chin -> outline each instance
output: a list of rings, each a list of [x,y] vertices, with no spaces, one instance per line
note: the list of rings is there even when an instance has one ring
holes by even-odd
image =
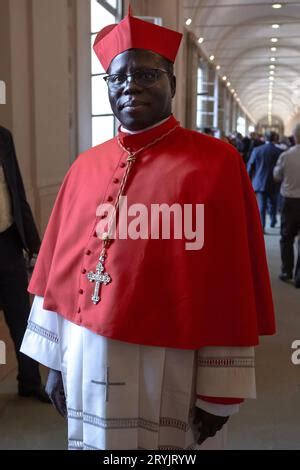
[[[153,120],[149,121],[151,120],[136,119],[133,115],[131,118],[127,115],[126,119],[119,118],[119,120],[124,128],[133,131],[141,130],[141,129],[152,126],[153,125],[159,121]]]

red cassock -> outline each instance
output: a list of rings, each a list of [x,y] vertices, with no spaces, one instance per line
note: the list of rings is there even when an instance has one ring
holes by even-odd
[[[197,349],[203,346],[248,346],[258,344],[258,336],[275,332],[274,313],[263,236],[255,196],[241,157],[231,145],[202,134],[179,127],[164,139],[138,155],[127,183],[126,193],[128,206],[138,203],[150,208],[151,204],[204,204],[204,247],[199,250],[186,250],[186,239],[115,239],[109,247],[105,268],[113,281],[101,288],[101,300],[96,306],[90,301],[95,286],[87,280],[87,272],[94,271],[101,251],[102,242],[95,233],[101,214],[95,214],[99,205],[116,199],[126,167],[127,154],[121,148],[115,138],[85,152],[74,162],[63,182],[52,213],[29,287],[30,293],[44,297],[44,308],[57,312],[68,320],[109,338],[139,344],[190,349]],[[119,132],[121,143],[128,149],[135,151],[151,142],[175,126],[177,122],[172,115],[166,122],[142,133],[130,135]]]

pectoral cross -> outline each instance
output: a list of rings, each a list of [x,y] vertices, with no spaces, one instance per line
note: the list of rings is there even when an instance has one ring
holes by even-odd
[[[105,260],[105,256],[99,256],[99,261],[96,267],[96,272],[91,272],[93,271],[88,272],[87,277],[90,282],[95,282],[95,286],[93,294],[91,298],[94,304],[96,305],[101,299],[99,294],[101,286],[101,284],[105,284],[106,285],[111,282],[111,277],[107,274],[109,273],[104,272],[104,268],[103,264]]]

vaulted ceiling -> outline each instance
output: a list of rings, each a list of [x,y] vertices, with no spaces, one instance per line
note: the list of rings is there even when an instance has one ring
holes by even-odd
[[[183,0],[185,20],[192,19],[191,23],[187,27],[202,41],[199,45],[209,60],[217,66],[220,77],[226,76],[241,103],[256,122],[265,117],[270,116],[279,118],[285,123],[296,113],[300,111],[300,1],[291,1],[277,2],[270,0],[261,1],[255,0]]]

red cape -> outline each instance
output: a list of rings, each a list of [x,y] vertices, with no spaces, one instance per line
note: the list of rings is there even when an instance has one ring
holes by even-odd
[[[141,202],[148,207],[153,203],[205,204],[205,234],[204,247],[197,251],[186,251],[185,246],[186,240],[131,240],[115,240],[109,248],[105,269],[113,279],[111,283],[102,287],[100,304],[94,305],[90,299],[95,285],[87,281],[86,272],[95,270],[102,244],[94,233],[97,225],[96,209],[99,204],[116,197],[127,156],[113,139],[82,154],[71,167],[62,185],[51,216],[29,287],[30,293],[45,297],[44,308],[57,312],[69,320],[107,337],[132,343],[190,349],[197,349],[205,345],[244,346],[257,344],[259,334],[273,334],[275,330],[273,306],[263,235],[254,192],[240,156],[232,146],[203,134],[178,127],[176,131],[160,142],[139,155],[129,178],[127,189],[128,205]],[[168,121],[153,129],[135,135],[119,134],[125,148],[137,150],[177,125],[173,115]]]

